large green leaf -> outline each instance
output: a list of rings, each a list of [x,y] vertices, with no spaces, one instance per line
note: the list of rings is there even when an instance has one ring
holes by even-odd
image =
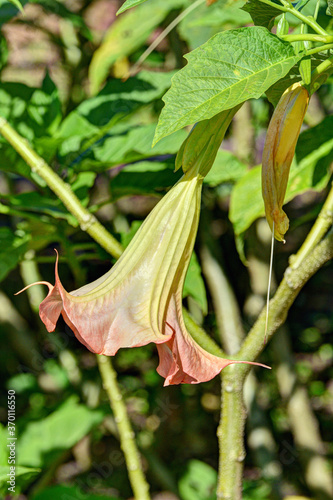
[[[89,69],[89,76],[92,94],[96,93],[107,76],[110,68],[117,60],[132,53],[144,43],[152,32],[161,22],[171,9],[182,7],[188,0],[169,0],[166,2],[163,0],[150,0],[148,4],[140,5],[132,11],[128,12],[116,20],[109,29],[101,45],[94,53]]]
[[[279,9],[264,3],[259,0],[248,0],[242,8],[243,11],[248,12],[251,16],[254,24],[258,26],[263,26],[270,30],[274,23],[274,19],[282,13]]]
[[[75,397],[71,397],[63,405],[48,416],[42,420],[29,423],[21,434],[17,444],[17,464],[35,467],[44,467],[56,456],[62,451],[69,449],[92,430],[91,429],[102,421],[103,413],[98,410],[93,410],[85,406],[78,403]]]
[[[155,136],[155,142],[181,128],[195,122],[210,118],[225,109],[229,109],[251,98],[258,98],[275,82],[284,76],[296,63],[303,56],[295,54],[292,45],[281,40],[264,28],[258,27],[251,27],[234,30],[230,30],[216,35],[206,43],[186,56],[189,64],[172,78],[172,86],[163,99],[165,104],[160,117]]]
[[[333,116],[329,116],[317,126],[302,133],[297,144],[296,155],[296,160],[292,165],[285,200],[285,204],[296,196],[310,190],[320,191],[326,186],[331,176],[330,167],[333,160],[333,140],[331,131],[333,127]],[[229,217],[233,224],[236,235],[243,233],[256,219],[264,215],[264,206],[261,191],[261,166],[257,166],[246,173],[238,182],[232,192],[231,199]]]
[[[124,82],[113,78],[101,91],[96,97],[86,100],[78,106],[77,111],[80,115],[85,117],[91,123],[98,126],[106,125],[115,114],[127,115],[143,104],[149,103],[161,96],[170,85],[174,72],[164,73],[160,73],[149,71],[141,71],[137,76],[128,79]]]
[[[333,0],[327,0],[328,6],[326,12],[327,15],[333,16]]]
[[[86,100],[67,116],[61,125],[57,133],[57,138],[62,139],[62,143],[59,150],[60,158],[66,165],[78,165],[81,169],[81,162],[90,152],[94,145],[106,139],[109,133],[114,131],[115,121],[125,118],[140,107],[157,99],[169,88],[174,72],[162,73],[143,71],[134,77],[130,78],[125,82],[116,79],[110,80],[98,95]]]

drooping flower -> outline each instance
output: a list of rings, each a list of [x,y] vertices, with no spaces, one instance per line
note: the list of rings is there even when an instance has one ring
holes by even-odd
[[[262,193],[265,205],[266,218],[272,231],[274,221],[274,235],[277,240],[284,241],[284,235],[289,227],[289,220],[282,208],[286,191],[291,163],[294,155],[296,146],[300,131],[309,102],[309,94],[306,88],[298,82],[291,86],[284,92],[279,101],[274,112],[268,128],[262,159]]]
[[[55,273],[56,281],[54,286],[47,282],[41,282],[49,286],[49,293],[40,306],[40,316],[49,332],[54,331],[60,314],[79,340],[92,352],[113,356],[121,347],[137,347],[153,342],[157,345],[160,361],[157,371],[165,380],[165,385],[184,383],[197,383],[210,380],[228,364],[243,362],[225,359],[215,356],[201,348],[192,338],[185,328],[182,312],[182,290],[196,236],[199,218],[201,194],[203,178],[200,167],[193,165],[155,207],[146,219],[120,258],[107,274],[91,283],[69,293],[62,286],[58,273],[58,258],[56,264]]]

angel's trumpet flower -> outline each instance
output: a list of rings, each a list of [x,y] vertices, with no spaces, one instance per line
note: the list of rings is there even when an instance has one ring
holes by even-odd
[[[265,211],[267,220],[272,231],[274,221],[274,235],[277,240],[284,241],[284,235],[289,227],[289,220],[282,208],[286,191],[291,163],[293,158],[302,123],[309,103],[309,92],[298,82],[289,87],[282,95],[277,105],[269,125],[263,152],[262,163],[262,192],[265,205]]]
[[[60,314],[79,340],[93,352],[106,355],[114,355],[119,348],[142,346],[152,342],[157,344],[160,360],[157,372],[165,378],[165,385],[184,383],[197,383],[210,380],[227,365],[240,362],[221,358],[207,352],[195,342],[185,328],[182,312],[182,294],[184,281],[193,249],[198,225],[203,177],[201,168],[194,165],[162,199],[155,207],[146,219],[120,258],[108,273],[97,280],[69,293],[63,287],[59,279],[57,263],[55,272],[56,280],[55,287],[45,281],[49,288],[49,293],[40,306],[40,316],[48,331],[54,330]]]

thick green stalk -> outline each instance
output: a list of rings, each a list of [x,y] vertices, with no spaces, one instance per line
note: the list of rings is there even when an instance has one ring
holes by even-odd
[[[217,495],[217,499],[228,499],[237,500],[241,498],[241,487],[240,478],[242,469],[243,451],[243,439],[245,420],[246,416],[243,407],[242,391],[245,378],[251,368],[251,365],[242,364],[226,367],[222,373],[222,417],[219,429],[220,460]],[[286,271],[283,279],[270,303],[270,307],[268,331],[268,339],[272,337],[277,330],[285,321],[288,311],[302,288],[316,271],[333,257],[333,234],[332,230],[321,242],[320,240],[327,231],[329,222],[326,214],[333,214],[333,195],[330,193],[313,227],[316,238],[312,237],[310,232],[309,237],[313,244],[311,252],[308,246],[307,238],[295,257],[291,259],[292,264]],[[253,361],[258,357],[264,348],[264,336],[266,316],[266,312],[264,308],[245,340],[237,354],[238,359]],[[236,417],[235,410],[239,412]],[[293,266],[296,261],[297,267]]]
[[[135,442],[133,430],[127,413],[126,406],[119,388],[117,381],[117,375],[111,364],[110,358],[100,355],[96,355],[97,360],[103,383],[103,386],[108,396],[115,418],[120,438],[121,447],[125,457],[128,472],[134,495],[136,500],[150,500],[149,487],[144,475],[138,450]]]
[[[220,451],[220,456],[218,476],[217,499],[241,500],[242,496],[242,484],[243,462],[245,457],[244,440],[243,440],[246,417],[246,412],[243,400],[243,382],[238,375],[238,365],[230,365],[221,372],[222,381],[221,406],[221,418],[217,433]]]
[[[243,400],[242,389],[245,378],[251,368],[250,365],[243,364],[229,366],[222,371],[222,417],[218,434],[221,453],[220,458],[217,499],[237,500],[241,498],[241,488],[240,479],[242,471],[242,462],[244,458],[243,445],[244,428],[246,415],[243,409]],[[284,323],[289,309],[302,288],[312,275],[333,257],[333,232],[324,239],[302,263],[297,269],[291,271],[287,279],[283,279],[275,295],[270,304],[270,319],[268,333],[268,338],[272,337],[279,327]],[[246,338],[237,356],[240,360],[255,360],[264,348],[263,340],[264,336],[266,313],[264,309],[255,324]]]

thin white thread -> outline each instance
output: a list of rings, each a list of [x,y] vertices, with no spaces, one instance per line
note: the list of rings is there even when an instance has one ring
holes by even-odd
[[[268,321],[269,315],[270,295],[271,284],[272,272],[273,265],[274,245],[274,233],[275,229],[274,226],[274,222],[273,220],[272,231],[271,247],[270,260],[269,275],[267,291],[266,310],[265,330],[264,339],[264,344],[266,344],[267,339]]]

